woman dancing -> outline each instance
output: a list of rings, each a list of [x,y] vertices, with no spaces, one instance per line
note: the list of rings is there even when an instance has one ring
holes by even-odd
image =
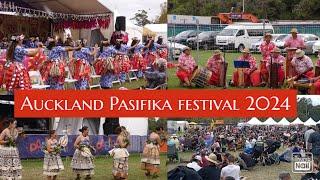
[[[133,69],[137,69],[138,70],[137,75],[138,78],[141,78],[143,76],[143,72],[146,70],[147,66],[147,64],[145,60],[142,55],[142,51],[146,47],[141,44],[139,44],[140,40],[136,37],[134,37],[131,44],[131,48],[129,52],[131,55],[131,62]]]
[[[94,173],[94,169],[93,156],[90,151],[91,147],[90,146],[90,142],[88,134],[89,134],[89,130],[87,126],[83,126],[82,129],[79,130],[81,133],[77,138],[74,144],[74,146],[76,149],[73,156],[71,164],[73,171],[77,175],[76,180],[80,180],[80,175],[82,175],[86,176],[85,179],[91,179],[91,177]]]
[[[160,152],[159,145],[161,142],[159,134],[160,133],[160,129],[158,126],[156,129],[156,132],[152,132],[149,136],[149,138],[145,145],[142,156],[141,163],[142,163],[141,168],[146,171],[145,175],[147,176],[158,177],[158,173],[160,172],[159,165],[160,167]]]
[[[6,85],[6,89],[8,92],[8,94],[13,94],[14,89],[20,89],[24,90],[31,89],[31,85],[30,78],[28,72],[26,68],[23,64],[23,59],[27,56],[34,56],[39,52],[39,48],[37,49],[25,49],[22,45],[22,43],[24,38],[23,34],[19,36],[12,36],[11,39],[12,41],[7,52],[6,59],[7,57],[7,63],[5,64],[4,75],[5,76],[4,83]]]
[[[49,133],[49,137],[46,142],[46,147],[44,159],[43,170],[43,174],[46,175],[48,180],[56,180],[59,173],[64,170],[64,166],[61,159],[60,154],[62,146],[59,144],[57,140],[57,136],[55,130],[51,130]]]
[[[19,130],[16,127],[17,122],[13,119],[9,119],[7,123],[8,123],[8,127],[2,131],[1,135],[0,136],[0,145],[1,143],[0,150],[0,178],[3,179],[22,179],[22,169],[21,162],[19,156],[19,152],[16,146],[16,140],[19,134]]]
[[[112,173],[115,180],[123,180],[128,179],[128,161],[129,153],[127,149],[130,143],[129,139],[130,135],[126,129],[125,127],[121,126],[122,127],[117,127],[115,131],[118,136],[117,137],[116,144],[115,148],[108,152],[114,158],[113,163],[113,168]]]

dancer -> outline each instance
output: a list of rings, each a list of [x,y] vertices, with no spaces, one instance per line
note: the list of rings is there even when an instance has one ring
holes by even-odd
[[[87,41],[83,39],[78,42],[78,48],[80,48],[74,51],[74,58],[69,64],[72,77],[78,81],[75,84],[76,89],[80,90],[84,90],[88,88],[89,86],[89,81],[91,72],[91,68],[89,62],[90,56],[94,56],[98,51],[98,46],[96,43],[94,50],[92,51],[85,47]]]
[[[147,64],[144,58],[143,57],[142,53],[144,48],[146,47],[141,44],[139,44],[140,41],[141,40],[136,37],[134,37],[131,44],[131,48],[133,48],[128,52],[131,54],[130,59],[133,69],[137,69],[138,70],[137,75],[138,78],[141,78],[143,76],[143,72],[146,70],[147,66]]]
[[[48,180],[56,180],[58,174],[59,176],[60,172],[64,170],[64,166],[61,159],[60,154],[62,146],[58,143],[57,139],[57,135],[54,129],[49,132],[49,136],[47,140],[46,141],[46,146],[44,158],[43,170],[43,174],[46,175]]]
[[[19,36],[12,36],[11,39],[12,41],[7,52],[6,59],[7,57],[7,62],[4,68],[4,77],[5,75],[4,84],[6,85],[6,89],[8,92],[8,94],[13,94],[14,89],[20,89],[24,90],[31,89],[31,84],[29,75],[27,70],[22,61],[25,57],[26,56],[35,56],[39,51],[41,44],[39,44],[39,48],[37,49],[25,49],[22,45],[22,43],[24,38],[23,34]]]
[[[128,131],[127,131],[125,127],[121,126],[122,127],[117,127],[115,131],[118,136],[117,137],[116,144],[115,148],[108,152],[113,158],[113,168],[112,173],[115,180],[123,180],[128,179],[128,161],[129,153],[127,149],[130,143],[130,135]]]
[[[159,48],[158,53],[158,55],[159,57],[167,60],[168,58],[168,52],[167,47],[163,48]],[[157,41],[156,43],[160,46],[164,45],[163,42],[163,37],[161,36],[159,36]]]
[[[50,85],[49,89],[61,90],[64,89],[65,73],[65,61],[63,57],[64,52],[78,49],[78,47],[75,48],[58,46],[56,40],[52,38],[49,38],[49,43],[47,47],[49,51],[47,60],[45,61],[44,62],[40,68],[40,72],[42,77],[44,80],[46,85]]]
[[[122,44],[122,39],[117,39],[116,43],[114,47],[117,52],[117,53],[114,60],[115,72],[119,77],[121,83],[124,83],[127,77],[126,76],[131,67],[129,58],[127,55],[127,54],[130,49],[130,47],[124,44]]]
[[[8,123],[8,127],[2,131],[1,135],[0,136],[0,145],[1,143],[0,150],[0,178],[3,179],[22,179],[22,170],[21,161],[20,161],[18,148],[16,146],[16,140],[18,136],[21,131],[16,128],[17,123],[15,119],[10,119],[6,122]]]
[[[178,62],[178,69],[176,74],[180,80],[180,84],[181,84],[184,86],[190,87],[191,85],[190,79],[192,75],[192,74],[196,67],[196,63],[194,59],[191,55],[191,51],[189,47],[185,47],[187,48],[184,48],[182,53],[179,57]]]
[[[91,148],[90,144],[89,135],[89,130],[87,126],[84,126],[79,130],[81,133],[77,138],[74,144],[74,146],[76,149],[73,156],[71,164],[73,171],[77,176],[76,179],[79,180],[81,179],[81,175],[87,176],[84,178],[87,179],[91,179],[91,177],[94,173],[94,169],[93,156],[91,153],[92,146]]]
[[[149,138],[145,145],[142,156],[141,163],[142,163],[141,168],[146,171],[145,175],[147,176],[158,177],[158,173],[160,172],[159,165],[160,167],[160,154],[159,145],[161,142],[159,134],[160,133],[160,129],[161,128],[157,127],[155,132],[152,132],[149,136]]]
[[[148,36],[148,40],[146,41],[145,45],[147,48],[144,55],[146,61],[149,67],[151,67],[152,70],[153,68],[153,66],[158,56],[157,51],[159,50],[157,49],[164,48],[168,47],[165,45],[160,45],[154,42],[153,38],[151,37],[153,36]]]

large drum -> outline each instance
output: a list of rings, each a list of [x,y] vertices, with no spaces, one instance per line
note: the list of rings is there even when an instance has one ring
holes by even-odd
[[[291,62],[294,56],[294,54],[297,49],[298,48],[287,48],[286,51],[287,51],[286,64],[286,78],[290,78],[294,76],[294,72],[293,68],[291,64]]]
[[[195,84],[196,87],[205,88],[203,87],[208,86],[208,83],[212,75],[212,72],[205,68],[200,68],[200,67],[195,70],[194,70],[193,74],[191,78],[191,82]]]

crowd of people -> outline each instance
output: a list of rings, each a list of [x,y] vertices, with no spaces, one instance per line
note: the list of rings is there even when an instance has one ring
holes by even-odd
[[[313,82],[314,90],[307,92],[310,94],[320,94],[320,75],[315,74],[314,68],[320,66],[320,50],[319,52],[318,59],[315,66],[310,57],[307,56],[303,50],[306,48],[304,41],[298,34],[298,30],[294,28],[290,31],[291,35],[286,40],[284,45],[287,50],[287,57],[281,56],[281,51],[272,41],[272,34],[268,33],[264,34],[264,40],[261,44],[259,49],[262,57],[259,67],[257,59],[253,56],[248,48],[242,49],[241,54],[237,59],[237,64],[242,64],[241,62],[247,62],[240,67],[235,67],[232,77],[229,83],[230,86],[241,87],[263,87],[267,85],[271,87],[281,87],[284,83],[286,79],[291,82],[296,82],[300,80],[306,80],[312,84]],[[225,60],[223,54],[220,50],[214,50],[212,55],[208,60],[206,65],[202,68],[198,66],[191,54],[191,48],[184,48],[182,53],[179,58],[177,73],[176,74],[180,81],[181,85],[188,87],[192,86],[192,82],[198,75],[198,69],[203,69],[206,73],[203,77],[208,85],[221,86],[220,81],[225,81]],[[211,76],[208,78],[205,76]]]
[[[133,37],[131,45],[127,45],[127,40],[125,41],[123,36],[116,37],[112,40],[104,39],[93,47],[90,47],[85,39],[74,41],[69,37],[63,42],[61,38],[48,37],[45,42],[40,41],[38,37],[32,37],[25,39],[24,34],[10,37],[10,41],[4,38],[0,44],[1,48],[0,67],[0,85],[5,87],[9,94],[16,89],[32,89],[32,80],[27,72],[32,71],[39,71],[44,82],[44,84],[49,86],[49,89],[64,89],[65,79],[70,75],[72,79],[76,80],[75,85],[75,89],[88,89],[91,82],[90,75],[101,75],[100,82],[101,88],[106,89],[112,88],[114,80],[118,79],[122,83],[129,79],[129,71],[132,70],[136,77],[140,78],[145,75],[148,82],[147,86],[152,89],[162,83],[166,83],[167,52],[167,46],[163,43],[163,39],[160,35],[156,42],[153,37],[149,36],[143,44],[140,39]]]
[[[293,161],[293,154],[298,153],[302,154],[309,151],[313,154],[314,166],[312,173],[308,173],[302,176],[301,179],[307,179],[311,177],[318,180],[320,177],[319,165],[320,151],[320,124],[315,127],[293,126],[286,127],[272,126],[238,126],[228,125],[226,126],[219,126],[215,128],[204,127],[190,128],[185,128],[184,133],[180,132],[181,136],[172,135],[168,142],[168,157],[177,157],[170,160],[179,160],[179,152],[193,152],[191,159],[184,167],[180,166],[169,172],[169,179],[176,179],[178,171],[187,174],[194,174],[200,179],[230,179],[231,177],[237,180],[245,178],[240,176],[241,170],[254,172],[254,167],[259,165],[268,166],[280,164],[280,162],[289,163]],[[284,172],[279,174],[279,179],[284,179],[288,178],[288,173]],[[172,150],[170,147],[174,147],[177,151]],[[286,170],[291,172],[291,169]]]
[[[20,142],[18,137],[23,135],[22,129],[17,127],[17,121],[13,119],[6,120],[7,127],[1,132],[0,139],[0,166],[0,175],[1,179],[22,179],[22,167],[17,146]],[[85,179],[92,179],[93,175],[94,175],[95,165],[94,161],[95,147],[91,145],[89,135],[89,129],[86,125],[79,129],[80,133],[73,143],[74,153],[72,157],[71,166],[76,179],[81,179],[82,176]],[[55,180],[58,176],[65,168],[60,155],[69,142],[67,136],[58,137],[55,130],[51,130],[43,145],[44,158],[43,165],[43,174],[49,179]],[[128,179],[129,171],[129,156],[128,147],[130,144],[130,134],[123,125],[116,128],[117,138],[113,148],[107,153],[113,158],[112,171],[113,178],[117,180],[124,179]],[[151,177],[158,177],[160,172],[160,145],[163,138],[162,137],[165,133],[162,127],[157,127],[156,130],[150,133],[144,145],[141,160],[141,169],[145,171],[145,175]]]

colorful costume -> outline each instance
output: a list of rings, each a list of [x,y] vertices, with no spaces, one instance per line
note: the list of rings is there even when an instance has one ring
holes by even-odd
[[[260,71],[256,69],[257,67],[256,63],[256,59],[251,55],[249,55],[246,59],[244,56],[240,56],[238,59],[240,61],[248,61],[251,67],[244,69],[244,80],[245,86],[259,86],[261,82],[260,73]],[[235,86],[239,86],[239,71],[235,71],[233,74],[233,81]]]
[[[160,48],[158,51],[158,55],[159,57],[167,60],[168,58],[168,52],[167,48]]]
[[[60,90],[64,89],[65,73],[65,63],[63,59],[63,54],[66,50],[64,47],[58,46],[54,47],[50,52],[49,50],[48,58],[43,64],[40,69],[40,71],[41,75],[45,82],[45,84],[50,85],[50,89],[53,89]]]
[[[120,82],[124,83],[126,80],[127,73],[128,73],[131,67],[129,57],[126,55],[122,55],[116,54],[115,57],[114,61],[115,71],[116,75],[119,75]],[[122,53],[127,54],[128,48],[130,48],[126,45],[120,45],[122,46],[118,49],[115,49],[119,52]]]
[[[153,132],[153,133],[150,134],[149,139],[145,146],[143,150],[141,162],[142,163],[141,167],[142,169],[147,171],[151,175],[156,175],[161,170],[159,169],[160,163],[160,151],[158,141],[159,143],[160,139],[159,135]]]
[[[208,71],[209,69],[212,73],[212,75],[210,79],[209,84],[212,85],[218,86],[220,82],[221,66],[220,66],[223,61],[224,63],[224,58],[221,56],[213,56],[209,59],[208,60],[207,65]]]
[[[189,78],[188,79],[191,77],[195,67],[196,67],[196,63],[192,56],[191,55],[187,55],[184,53],[182,53],[179,57],[178,61],[179,65],[179,66],[183,67],[183,69],[179,68],[178,69],[176,74],[182,83],[183,81],[184,83],[185,78]]]
[[[45,151],[43,169],[43,174],[49,176],[55,176],[59,174],[63,169],[64,171],[64,166],[61,159],[60,154],[59,152],[55,152],[55,151],[49,153],[48,151]],[[55,138],[54,140],[49,140],[47,141],[51,141],[50,146],[51,149],[55,150],[59,145],[58,146],[58,142]]]
[[[147,62],[148,67],[149,67],[153,68],[154,62],[155,64],[157,57],[158,59],[158,50],[160,46],[159,44],[155,43],[154,42],[152,47],[147,49],[145,52],[144,59],[145,57],[145,62]]]
[[[23,64],[22,62],[24,58],[28,53],[28,51],[24,48],[20,46],[17,46],[14,51],[14,60],[12,61],[8,61],[5,65],[5,77],[4,81],[6,86],[7,92],[12,93],[14,89],[20,89],[24,90],[31,89],[31,84],[29,75],[27,70]]]
[[[146,70],[147,66],[147,64],[145,60],[142,55],[142,50],[144,47],[144,46],[140,44],[138,45],[134,48],[134,52],[132,56],[130,62],[131,60],[132,67],[133,69],[137,69],[138,70],[137,75],[137,77],[141,78],[143,76],[143,72]]]
[[[91,70],[89,62],[90,54],[90,50],[87,48],[82,48],[79,50],[74,52],[74,59],[71,60],[69,64],[70,71],[73,78],[77,80],[76,84],[75,82],[76,89],[84,90],[88,88],[89,84],[90,74],[91,74]]]
[[[23,62],[28,71],[36,71],[40,69],[40,67],[45,60],[46,60],[46,54],[45,56],[44,51],[42,48],[41,51],[37,53],[34,57],[25,57],[24,61]]]
[[[6,50],[0,50],[1,54],[0,52],[0,87],[1,87],[3,83],[4,73],[6,61]]]
[[[80,145],[79,143],[80,148],[77,148],[74,153],[72,160],[71,165],[72,168],[74,173],[78,174],[87,175],[93,175],[94,173],[93,155],[90,153],[88,154],[83,152],[88,152],[87,149],[88,149],[90,145],[88,136],[84,137],[81,135],[82,136],[81,138]]]
[[[260,70],[261,76],[263,81],[266,82],[268,81],[269,75],[268,70],[266,64],[268,60],[270,57],[272,50],[277,46],[272,42],[267,43],[265,40],[260,46],[260,51],[262,55],[262,60],[260,64]]]
[[[1,161],[0,168],[0,179],[22,179],[22,170],[21,161],[20,161],[18,148],[16,146],[15,142],[18,136],[18,134],[17,130],[10,131],[9,129],[5,129],[0,136],[4,137],[3,140],[9,142],[5,145],[1,145],[0,148],[0,163]]]
[[[308,78],[312,78],[314,77],[314,73],[315,72],[311,71],[306,72],[308,69],[313,68],[313,63],[311,59],[307,56],[304,55],[302,59],[300,61],[298,58],[294,57],[291,62],[291,63],[294,68],[296,75],[304,73],[304,76]]]

